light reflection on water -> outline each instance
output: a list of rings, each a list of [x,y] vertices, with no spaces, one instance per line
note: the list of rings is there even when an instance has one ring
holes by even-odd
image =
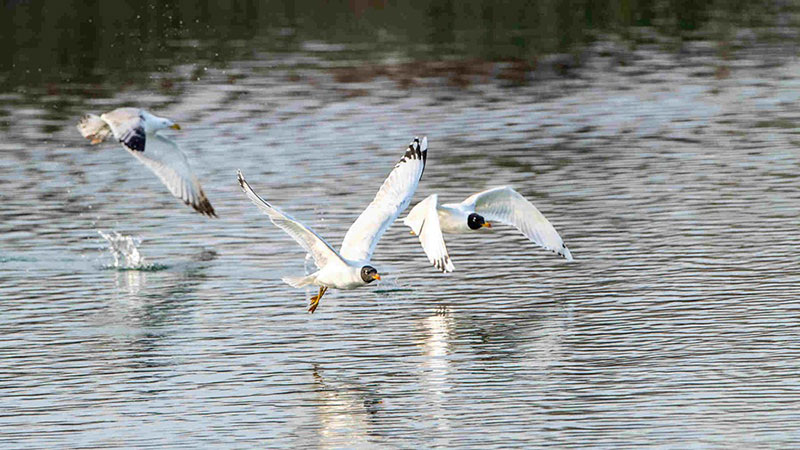
[[[652,47],[632,51],[631,61],[615,69],[601,41],[574,78],[558,78],[510,88],[493,78],[461,88],[432,76],[410,87],[378,77],[354,83],[335,82],[327,70],[309,70],[289,84],[282,71],[261,72],[260,61],[233,61],[239,79],[213,70],[201,83],[181,85],[181,97],[128,90],[110,99],[83,98],[51,120],[53,129],[19,128],[0,144],[4,207],[0,213],[0,351],[6,368],[0,372],[0,442],[18,446],[273,445],[334,447],[379,445],[420,446],[532,445],[575,446],[797,445],[799,356],[796,254],[798,196],[795,101],[800,95],[794,59],[768,68],[749,58],[724,61],[734,69],[726,79],[696,74],[723,61],[710,54],[687,52],[694,65]],[[234,179],[239,167],[264,196],[311,225],[335,245],[368,202],[411,136],[429,135],[430,160],[416,199],[437,192],[448,202],[493,185],[511,184],[531,199],[562,233],[577,260],[570,265],[527,243],[511,230],[447,239],[458,272],[443,276],[430,268],[415,238],[396,224],[377,247],[375,264],[390,281],[356,291],[327,293],[316,315],[304,314],[309,293],[284,286],[279,277],[306,270],[302,251],[244,199]],[[201,218],[170,197],[156,179],[114,144],[92,149],[79,139],[72,125],[85,110],[101,111],[138,98],[186,126],[174,135],[188,152],[221,219]],[[96,228],[143,237],[142,252],[160,271],[104,270]],[[35,103],[9,113],[37,125],[43,120]]]

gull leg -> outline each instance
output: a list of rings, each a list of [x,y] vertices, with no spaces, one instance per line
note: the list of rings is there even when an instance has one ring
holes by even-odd
[[[314,312],[318,306],[320,300],[328,288],[323,286],[321,287],[320,287],[318,295],[313,296],[310,300],[310,304],[308,310],[309,313],[314,313]]]

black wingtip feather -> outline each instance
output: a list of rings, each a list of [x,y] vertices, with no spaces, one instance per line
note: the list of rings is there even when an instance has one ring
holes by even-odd
[[[210,203],[207,199],[204,199],[202,203],[201,204],[202,211],[201,212],[212,218],[218,218],[218,216]]]
[[[426,144],[426,148],[421,152],[423,164],[422,173],[421,171],[420,178],[421,178],[424,173],[425,167],[426,167],[427,157],[427,146]],[[426,137],[422,138],[425,139],[426,139]]]
[[[246,181],[243,176],[242,172],[239,170],[237,170],[237,178],[240,186],[243,192],[248,193],[247,191],[248,189],[259,199],[268,206],[272,208],[272,205],[257,194],[252,189]]]
[[[145,129],[141,126],[138,126],[129,130],[119,138],[119,141],[126,147],[134,151],[145,152],[146,136]]]
[[[202,214],[212,218],[219,218],[209,200],[204,196],[203,196],[197,204],[193,204],[189,202],[185,203],[193,208],[193,209]]]
[[[396,166],[401,164],[405,162],[405,161],[417,159],[422,160],[423,164],[423,171],[426,163],[427,157],[427,147],[425,150],[421,150],[421,146],[419,138],[415,137],[413,141],[409,144],[408,148],[401,159],[399,161]]]
[[[433,266],[439,270],[443,273],[447,273],[447,267],[448,263],[450,260],[449,256],[444,256],[446,257],[439,258],[434,260],[433,265]]]

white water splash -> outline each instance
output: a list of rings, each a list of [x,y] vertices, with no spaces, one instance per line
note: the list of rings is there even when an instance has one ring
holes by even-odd
[[[146,264],[144,258],[140,253],[137,247],[140,243],[140,239],[124,235],[112,230],[109,234],[97,229],[99,235],[105,239],[108,243],[114,259],[114,268],[123,269],[134,269],[142,267]]]

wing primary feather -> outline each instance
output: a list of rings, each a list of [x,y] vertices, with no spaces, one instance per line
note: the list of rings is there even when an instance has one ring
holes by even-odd
[[[200,187],[199,192],[199,198],[190,197],[188,200],[184,200],[184,203],[190,206],[195,210],[200,213],[209,217],[219,218],[210,202],[205,195],[205,194]]]
[[[211,217],[217,217],[215,212],[204,192],[200,183],[192,171],[186,156],[175,142],[158,134],[148,136],[146,151],[142,152],[133,150],[123,145],[126,150],[152,171],[162,182],[174,196],[201,214]]]
[[[467,198],[462,204],[469,208],[470,207],[490,221],[496,221],[513,226],[523,233],[527,238],[544,248],[564,257],[569,261],[573,259],[571,253],[554,227],[534,205],[511,187],[507,186],[502,186],[477,193]]]
[[[419,138],[415,137],[383,183],[372,201],[351,226],[346,234],[341,247],[341,256],[348,259],[358,261],[370,259],[378,242],[383,234],[391,225],[397,217],[409,204],[418,184],[424,168],[427,155],[427,139],[423,138],[421,146]]]
[[[201,192],[201,199],[197,203],[192,205],[195,210],[210,217],[219,218],[215,211],[209,200],[205,196],[205,194]]]
[[[424,173],[425,165],[426,167],[427,157],[427,136],[424,136],[420,145],[420,153],[422,158],[423,164],[422,170],[419,175],[420,179]]]

